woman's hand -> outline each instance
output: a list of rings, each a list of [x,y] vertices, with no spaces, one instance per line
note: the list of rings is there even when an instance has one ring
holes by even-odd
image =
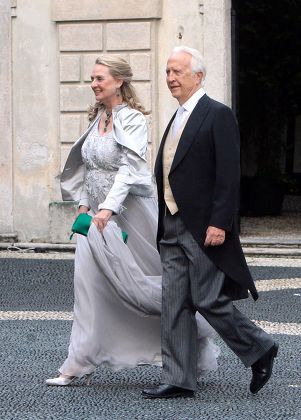
[[[89,210],[90,209],[86,206],[83,205],[79,206],[77,213],[77,215],[78,215],[82,213],[87,213]]]
[[[93,217],[92,221],[96,226],[99,231],[102,232],[113,213],[111,210],[103,209],[102,209]]]

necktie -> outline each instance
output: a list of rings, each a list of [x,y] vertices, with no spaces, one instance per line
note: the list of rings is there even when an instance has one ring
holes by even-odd
[[[180,106],[177,111],[173,124],[172,131],[173,137],[175,137],[183,121],[184,111],[185,113],[185,108],[181,106]]]

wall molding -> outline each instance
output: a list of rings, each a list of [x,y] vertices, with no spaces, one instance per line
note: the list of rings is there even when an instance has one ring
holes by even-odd
[[[160,19],[162,16],[162,0],[134,0],[111,0],[107,2],[103,1],[87,0],[53,0],[51,14],[53,21],[90,21],[106,20],[151,19]]]

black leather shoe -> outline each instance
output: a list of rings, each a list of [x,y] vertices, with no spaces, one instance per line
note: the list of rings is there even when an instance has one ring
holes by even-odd
[[[142,391],[142,396],[145,398],[166,398],[187,397],[193,397],[194,395],[194,391],[192,390],[181,388],[179,387],[166,384],[161,384],[154,388],[152,388],[146,389]]]
[[[251,393],[255,394],[267,383],[271,376],[273,367],[274,360],[277,356],[278,348],[278,343],[275,342],[272,348],[266,353],[257,361],[251,366],[253,375],[250,385],[250,389]]]

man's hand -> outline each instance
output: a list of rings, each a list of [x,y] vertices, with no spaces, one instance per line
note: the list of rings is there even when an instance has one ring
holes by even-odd
[[[87,213],[89,210],[90,209],[86,206],[82,205],[78,208],[77,215],[78,215],[82,213]]]
[[[205,247],[212,246],[216,246],[221,245],[224,243],[225,239],[225,231],[222,229],[211,226],[210,225],[207,229],[206,234],[206,238],[204,244]]]
[[[92,221],[97,227],[100,232],[102,232],[113,213],[111,210],[103,209],[102,209],[93,217]]]

